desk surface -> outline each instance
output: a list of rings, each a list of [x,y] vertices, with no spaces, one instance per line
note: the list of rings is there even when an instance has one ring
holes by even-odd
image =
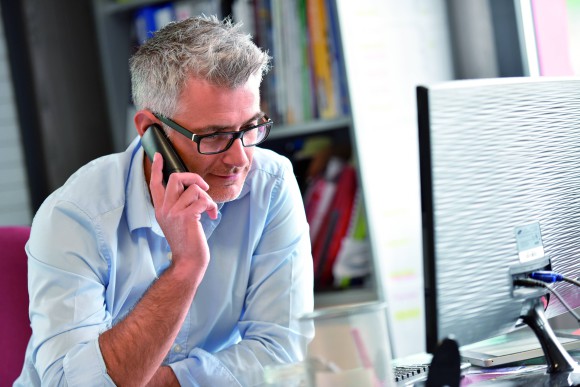
[[[543,356],[543,351],[537,337],[530,328],[524,327],[515,331],[473,344],[461,347],[461,353],[462,357],[473,365],[485,367],[494,367],[511,363],[529,360]],[[556,330],[554,333],[563,347],[568,351],[573,351],[580,350],[580,335],[575,334],[569,330]]]
[[[463,372],[463,377],[461,383],[461,387],[470,386],[476,386],[482,384],[491,383],[492,381],[499,382],[498,378],[520,377],[528,375],[533,375],[534,379],[540,379],[546,375],[546,366],[544,356],[540,356],[521,361],[504,364],[493,367],[481,367],[472,365],[471,367]],[[393,360],[394,365],[417,364],[431,363],[432,355],[424,353]],[[575,361],[580,363],[580,349],[568,350],[568,352]],[[559,381],[556,376],[553,382],[551,381],[544,385],[567,385]],[[512,386],[520,385],[516,379],[506,384],[502,384],[502,386]]]
[[[534,375],[534,379],[546,374],[546,366],[544,357],[539,357],[530,360],[493,367],[481,367],[473,366],[465,372],[461,382],[461,386],[477,385],[486,381],[493,381],[499,378],[512,377],[520,377],[528,375]],[[576,362],[580,362],[580,350],[576,351],[568,351]],[[580,378],[580,368],[578,368],[578,377]],[[554,380],[555,385],[561,385]],[[580,379],[577,382],[580,383]]]

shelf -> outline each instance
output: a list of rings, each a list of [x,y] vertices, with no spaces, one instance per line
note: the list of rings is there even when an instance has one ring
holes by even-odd
[[[110,129],[114,144],[115,151],[120,152],[125,151],[127,144],[128,115],[127,106],[130,102],[130,76],[128,62],[135,49],[134,13],[142,7],[168,4],[171,0],[92,0],[101,57],[101,64],[106,92],[110,123]],[[354,142],[352,119],[347,108],[335,109],[341,115],[332,119],[316,119],[312,121],[289,124],[276,120],[268,138],[273,142],[266,142],[263,146],[286,156],[294,162],[295,172],[299,177],[308,160],[293,160],[292,153],[301,147],[306,140],[321,135],[328,136],[337,150],[349,149]],[[366,287],[340,290],[329,292],[315,292],[315,304],[316,308],[377,300],[377,290]],[[190,0],[193,7],[208,3],[224,5],[223,1],[216,0]],[[280,115],[280,112],[265,110],[275,116]],[[344,76],[342,69],[338,75]],[[345,94],[344,101],[349,100]],[[307,116],[315,113],[311,112]]]
[[[275,122],[268,139],[278,139],[288,137],[304,135],[308,135],[325,131],[347,127],[350,127],[352,121],[350,117],[341,117],[336,119],[324,120],[316,120],[297,124],[277,126]]]
[[[354,288],[356,289],[349,289],[336,291],[320,292],[314,293],[314,307],[317,309],[342,305],[354,304],[373,301],[377,300],[377,291],[373,289],[360,288],[360,289]]]

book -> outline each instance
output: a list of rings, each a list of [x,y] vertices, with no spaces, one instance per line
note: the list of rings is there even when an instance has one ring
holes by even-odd
[[[303,84],[300,80],[302,72],[302,66],[303,62],[302,57],[303,53],[300,40],[301,36],[298,4],[298,0],[284,0],[282,10],[284,16],[283,29],[284,33],[283,38],[283,49],[285,53],[285,70],[283,75],[285,79],[286,90],[281,91],[286,93],[287,97],[286,102],[287,104],[285,122],[289,124],[299,123],[304,121],[303,103],[302,98],[304,94],[302,90]]]
[[[336,184],[332,181],[328,181],[325,179],[320,177],[315,179],[307,195],[305,207],[307,219],[310,226],[310,235],[311,241],[316,240],[319,230],[321,229],[324,218],[328,210],[336,189]]]
[[[319,232],[313,245],[313,259],[314,269],[315,289],[323,289],[333,287],[333,267],[343,239],[347,234],[348,229],[351,222],[354,201],[358,186],[356,172],[353,166],[346,164],[342,169],[336,183],[336,189],[329,207],[324,217],[322,229]]]
[[[287,101],[288,94],[287,92],[288,88],[287,81],[285,74],[287,71],[287,51],[285,48],[285,33],[286,15],[283,14],[283,1],[289,0],[271,0],[270,6],[271,18],[271,28],[272,42],[275,53],[273,60],[274,64],[274,73],[269,76],[275,75],[275,81],[273,93],[275,97],[277,109],[277,113],[280,117],[282,121],[286,122],[287,118],[287,110],[288,106]]]
[[[254,22],[256,34],[254,41],[272,57],[272,68],[269,73],[265,76],[261,86],[261,100],[262,110],[267,112],[271,119],[275,122],[284,122],[281,116],[278,112],[276,97],[277,69],[277,50],[274,46],[273,40],[271,2],[270,0],[254,0],[254,7],[255,15]]]
[[[136,10],[134,16],[134,23],[137,40],[137,43],[140,45],[153,36],[156,31],[175,19],[175,10],[172,3],[168,3],[160,5],[150,5],[141,7]]]
[[[328,21],[328,37],[331,66],[332,79],[334,94],[333,100],[335,109],[338,115],[346,115],[350,114],[350,110],[348,96],[348,88],[345,75],[342,69],[343,58],[340,31],[338,23],[338,13],[335,0],[326,0],[326,10]]]
[[[315,116],[316,109],[313,89],[314,91],[314,75],[312,69],[312,61],[310,49],[310,36],[308,30],[308,25],[306,3],[307,0],[298,0],[297,7],[297,13],[299,20],[299,36],[301,55],[300,54],[301,64],[301,68],[300,81],[302,85],[302,92],[301,97],[303,105],[303,121],[311,121]]]
[[[329,119],[337,116],[334,100],[334,89],[329,49],[328,34],[328,23],[325,0],[307,0],[306,5],[308,28],[310,35],[310,42],[312,61],[312,65],[314,76],[314,92],[316,96],[317,106],[317,113],[320,118]]]
[[[332,269],[335,287],[342,288],[348,287],[352,284],[354,280],[363,281],[365,277],[371,273],[372,267],[371,260],[372,262],[371,248],[367,233],[367,224],[364,212],[361,195],[363,195],[359,186],[355,195],[353,207],[353,212],[351,216],[351,223],[346,235],[342,239],[339,251]]]
[[[304,199],[306,215],[307,220],[310,226],[310,235],[311,241],[315,241],[335,193],[337,179],[344,165],[343,161],[337,158],[331,158],[327,163],[323,174],[317,174],[308,178],[310,179],[304,195]],[[306,155],[314,151],[322,152],[329,145],[324,137],[319,139],[310,139],[308,143],[304,147],[302,153]],[[295,157],[306,157],[298,153]]]

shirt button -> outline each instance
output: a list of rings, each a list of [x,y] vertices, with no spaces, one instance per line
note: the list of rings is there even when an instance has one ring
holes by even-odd
[[[181,353],[183,348],[178,344],[177,344],[173,347],[173,351],[176,353]]]
[[[167,255],[168,260],[172,260],[172,252],[168,252]]]

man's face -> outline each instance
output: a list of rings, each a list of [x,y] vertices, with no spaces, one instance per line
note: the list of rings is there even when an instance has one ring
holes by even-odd
[[[205,81],[193,78],[189,80],[181,95],[178,112],[171,119],[196,134],[200,135],[223,131],[238,131],[247,127],[257,124],[257,119],[260,115],[259,96],[260,79],[254,75],[245,85],[235,89],[231,89],[214,86]],[[254,147],[243,147],[241,140],[235,140],[231,147],[225,152],[213,155],[205,155],[198,153],[197,144],[186,137],[170,129],[168,134],[171,141],[190,172],[200,175],[209,185],[208,193],[215,202],[225,202],[233,200],[239,195],[252,163]]]

